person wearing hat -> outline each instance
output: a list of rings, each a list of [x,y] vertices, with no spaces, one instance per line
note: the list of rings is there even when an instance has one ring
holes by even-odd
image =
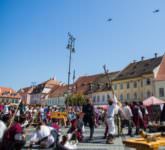
[[[108,135],[106,143],[109,144],[113,144],[113,138],[116,131],[115,128],[114,115],[115,117],[115,104],[111,98],[109,99],[108,100],[108,104],[109,104],[106,114],[106,120],[108,127]]]

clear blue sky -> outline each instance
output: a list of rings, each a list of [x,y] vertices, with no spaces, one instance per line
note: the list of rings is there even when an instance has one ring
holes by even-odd
[[[135,59],[140,60],[141,56],[148,58],[153,57],[156,51],[161,56],[165,51],[165,0],[0,0],[0,86],[5,86],[17,89],[31,85],[32,80],[39,83],[48,79],[54,76],[59,80],[67,83],[68,63],[69,52],[66,48],[67,42],[67,33],[70,32],[76,37],[76,53],[73,54],[72,69],[76,70],[76,76],[94,74],[103,72],[102,65],[106,64],[109,70],[112,71],[120,70]],[[156,9],[160,9],[160,13],[152,13]],[[107,22],[107,18],[113,18],[112,22]]]

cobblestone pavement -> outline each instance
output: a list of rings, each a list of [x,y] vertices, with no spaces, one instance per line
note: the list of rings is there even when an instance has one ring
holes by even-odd
[[[123,143],[122,145],[122,140],[127,137],[116,137],[114,141],[114,144],[106,144],[106,140],[104,139],[103,138],[104,131],[104,127],[97,127],[99,128],[95,128],[94,139],[90,141],[88,140],[89,136],[89,128],[85,128],[84,139],[85,140],[81,143],[78,143],[77,149],[80,150],[129,150],[126,148],[125,149]],[[29,136],[31,135],[34,130],[34,128],[29,128],[27,131],[27,141],[29,140]],[[63,128],[62,130],[62,134],[66,134],[67,130],[68,130],[67,128]],[[130,150],[134,150],[133,149],[129,149]]]

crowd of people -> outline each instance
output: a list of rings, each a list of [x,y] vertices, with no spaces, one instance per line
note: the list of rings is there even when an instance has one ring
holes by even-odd
[[[38,146],[46,148],[53,147],[62,150],[69,149],[68,141],[74,141],[75,143],[84,141],[84,136],[85,126],[88,126],[90,130],[89,141],[92,141],[94,138],[94,130],[100,125],[106,128],[103,134],[103,138],[105,138],[107,144],[113,144],[113,141],[116,134],[122,137],[123,133],[123,130],[126,126],[128,129],[128,135],[132,137],[133,136],[139,133],[140,129],[146,130],[150,119],[150,115],[151,111],[147,108],[140,102],[134,102],[130,104],[126,102],[121,106],[115,98],[109,98],[107,107],[96,107],[92,104],[92,100],[90,98],[86,98],[86,103],[82,106],[69,106],[62,109],[55,106],[34,106],[26,105],[22,102],[18,105],[12,105],[9,103],[5,103],[0,105],[0,149],[7,150],[12,150],[14,149],[19,150],[24,147],[27,141],[26,134],[26,130],[33,125],[36,129],[31,136],[29,140],[30,141],[28,147]],[[53,118],[51,115],[52,112],[60,112],[62,111],[67,113],[67,117],[61,121],[61,119]],[[161,112],[160,119],[162,120],[155,120],[158,121],[165,122],[165,105],[164,105]],[[68,127],[69,129],[65,135],[61,135],[61,127]],[[136,130],[133,134],[133,126]]]

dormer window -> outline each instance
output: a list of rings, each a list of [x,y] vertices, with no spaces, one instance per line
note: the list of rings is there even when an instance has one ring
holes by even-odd
[[[85,86],[84,82],[83,84],[82,82],[81,86]]]
[[[146,85],[150,85],[151,83],[150,79],[148,79],[150,78],[146,79]]]

